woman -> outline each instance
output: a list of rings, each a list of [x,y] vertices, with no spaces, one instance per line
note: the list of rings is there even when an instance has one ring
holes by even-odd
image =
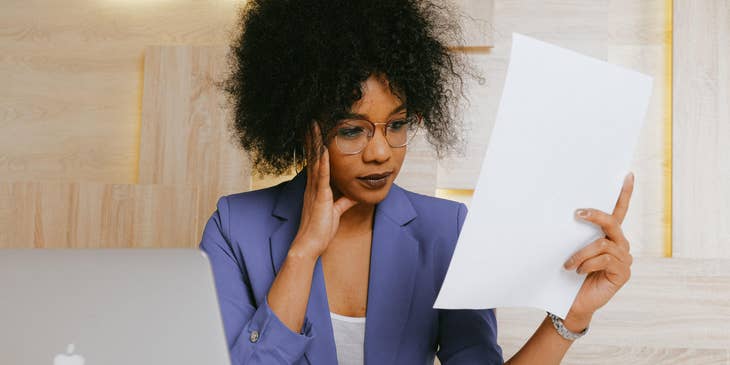
[[[442,364],[503,364],[493,310],[441,310],[432,308],[450,261],[467,210],[463,204],[408,192],[393,183],[403,163],[408,143],[418,129],[424,130],[439,155],[458,141],[459,127],[450,119],[456,97],[461,94],[462,63],[444,47],[448,40],[458,36],[442,8],[427,1],[391,0],[308,1],[304,0],[251,0],[242,12],[241,31],[231,50],[233,71],[226,87],[235,109],[235,132],[243,148],[250,153],[257,172],[280,173],[293,166],[307,165],[293,180],[267,189],[222,197],[205,229],[200,246],[208,255],[213,269],[229,348],[233,364],[431,364],[437,355]],[[508,364],[558,364],[573,341],[571,336],[587,328],[594,312],[608,301],[630,278],[631,255],[620,225],[627,210],[633,183],[628,179],[612,215],[589,208],[581,218],[599,225],[607,235],[574,255],[564,266],[588,276],[563,324],[562,335],[548,317]]]

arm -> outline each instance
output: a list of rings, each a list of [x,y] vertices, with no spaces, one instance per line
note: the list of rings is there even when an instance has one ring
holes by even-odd
[[[633,261],[629,251],[631,246],[620,227],[627,212],[633,188],[633,173],[626,177],[622,190],[612,214],[605,213],[595,209],[582,209],[577,212],[578,218],[594,224],[602,229],[607,236],[593,242],[572,256],[564,265],[566,270],[574,270],[587,276],[564,322],[565,327],[573,332],[579,332],[588,327],[594,312],[607,303],[630,278],[630,267]],[[514,365],[551,365],[560,363],[573,342],[565,339],[557,333],[550,320],[546,317],[533,335],[519,351],[504,364]],[[451,358],[447,356],[443,364],[452,363],[466,364],[470,363],[493,364],[501,363],[487,351],[490,347],[499,348],[490,336],[496,337],[496,320],[493,327],[484,325],[480,320],[464,321],[459,331],[449,330],[455,337],[462,336],[471,339],[472,344],[463,339],[457,340],[467,345],[450,345],[450,347],[460,347]],[[458,218],[460,231],[466,212],[465,207],[460,208]],[[460,356],[464,357],[465,361],[451,361]]]
[[[227,226],[220,218],[228,218],[228,204],[224,197],[219,203],[217,210],[206,226],[200,246],[209,256],[213,269],[227,337],[233,364],[293,364],[301,358],[314,337],[313,328],[305,316],[316,260],[324,251],[337,230],[341,215],[357,203],[344,196],[334,201],[330,185],[328,149],[318,143],[322,137],[314,139],[314,145],[307,140],[308,153],[307,180],[299,229],[286,257],[263,302],[255,309],[245,266],[241,268],[237,263],[227,236]],[[319,127],[314,123],[312,132],[320,136]]]
[[[288,254],[268,293],[271,307],[288,327],[293,330],[301,328],[309,297],[313,272],[316,261],[326,249],[338,228],[341,215],[357,203],[346,197],[342,197],[335,201],[330,185],[330,170],[328,149],[320,143],[322,139],[318,125],[313,123],[311,132],[315,136],[313,145],[308,136],[306,143],[308,152],[307,179],[299,228],[296,236],[290,247]]]
[[[269,294],[257,308],[245,267],[240,267],[236,260],[221,219],[228,216],[228,206],[226,198],[222,198],[218,203],[218,210],[212,215],[205,228],[200,247],[208,256],[211,263],[228,346],[233,365],[252,364],[293,364],[301,358],[315,335],[308,319],[304,318],[304,309],[301,309],[300,331],[298,333],[289,328],[274,312],[269,303]],[[311,281],[314,264],[292,260],[288,257],[275,281],[284,282],[288,280],[289,285],[280,285],[284,288],[295,285],[302,285],[299,290],[308,294],[310,286],[304,282]],[[255,330],[259,338],[251,337]],[[306,307],[307,299],[302,306]]]
[[[497,344],[497,325],[494,310],[477,310],[461,309],[457,310],[439,309],[439,327],[438,342],[440,347],[437,354],[442,365],[454,365],[487,364],[492,365],[503,364],[502,348]]]
[[[527,364],[560,364],[560,363],[573,342],[565,339],[557,333],[550,319],[546,317],[533,335],[517,353],[505,363],[510,365]],[[564,325],[573,332],[579,332],[588,327],[591,318],[573,318],[569,315],[564,321]]]
[[[566,270],[577,270],[578,274],[588,274],[563,324],[573,332],[579,332],[587,327],[595,311],[607,303],[629,279],[633,260],[630,254],[630,244],[620,227],[627,212],[634,185],[633,174],[628,174],[626,178],[612,215],[595,209],[582,209],[576,212],[578,218],[594,224],[602,229],[606,236],[593,242],[573,255],[564,265]],[[546,318],[535,333],[519,352],[506,363],[511,364],[559,364],[572,342],[564,339],[555,331],[550,320]]]

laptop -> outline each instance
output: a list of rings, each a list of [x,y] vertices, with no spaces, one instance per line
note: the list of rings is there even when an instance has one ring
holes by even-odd
[[[4,365],[127,365],[131,364],[230,365],[230,361],[210,264],[205,253],[197,249],[0,249],[0,362]]]

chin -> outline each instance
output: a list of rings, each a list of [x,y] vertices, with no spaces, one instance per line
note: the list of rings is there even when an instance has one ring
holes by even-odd
[[[355,182],[352,187],[345,192],[344,195],[355,201],[359,203],[364,204],[374,205],[379,203],[385,199],[392,186],[392,181],[389,181],[386,185],[380,188],[376,189],[369,189],[362,186],[357,186],[361,183]]]
[[[361,203],[374,205],[379,203],[385,199],[391,186],[389,185],[379,190],[383,190],[377,192],[369,191],[365,192],[359,196],[357,200]]]

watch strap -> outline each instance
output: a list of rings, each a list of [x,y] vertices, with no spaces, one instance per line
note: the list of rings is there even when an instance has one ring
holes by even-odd
[[[557,316],[553,314],[548,312],[548,316],[551,320],[554,327],[561,336],[566,340],[573,341],[579,338],[584,336],[588,331],[589,327],[587,327],[579,333],[573,332],[566,328],[564,324],[562,319]]]

